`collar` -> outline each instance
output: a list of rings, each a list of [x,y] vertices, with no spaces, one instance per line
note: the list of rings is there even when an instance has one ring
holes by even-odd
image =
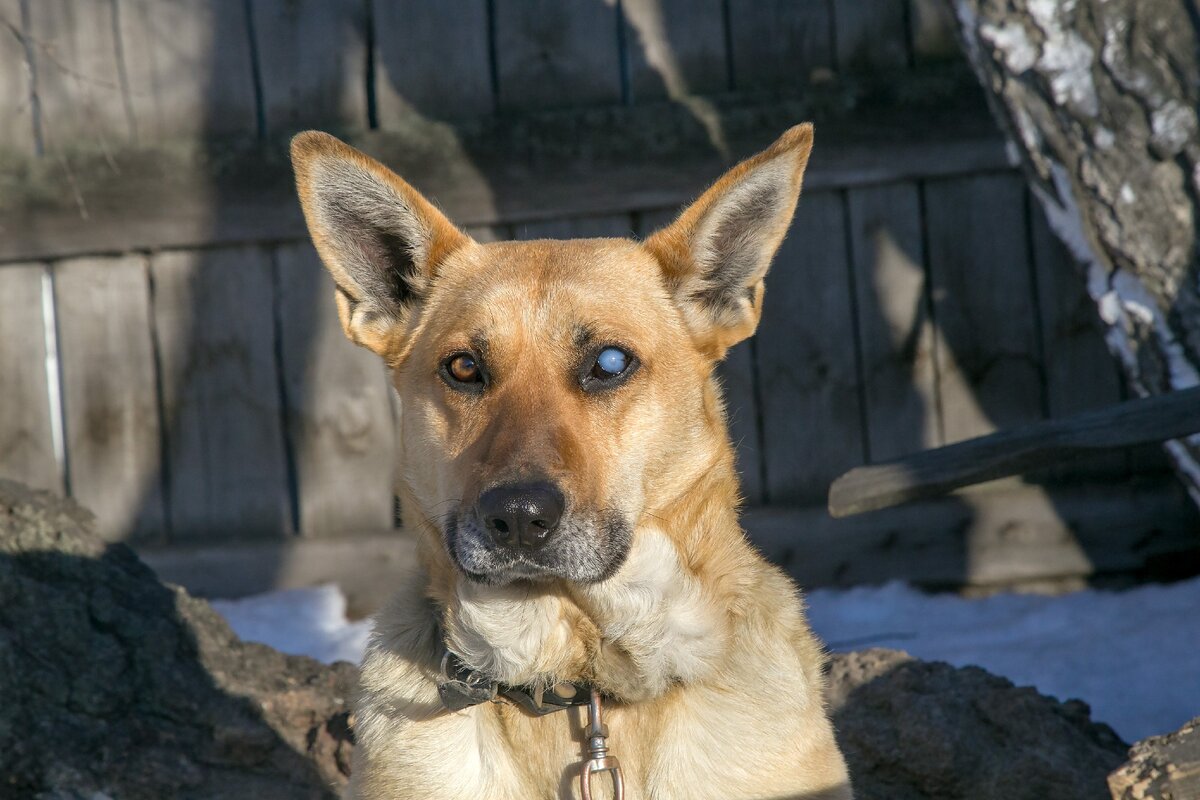
[[[589,706],[592,688],[585,683],[561,682],[548,689],[529,685],[513,686],[490,680],[486,675],[468,666],[455,654],[446,648],[441,660],[437,686],[439,695],[446,709],[453,712],[484,703],[507,699],[535,716],[542,716],[577,706]]]

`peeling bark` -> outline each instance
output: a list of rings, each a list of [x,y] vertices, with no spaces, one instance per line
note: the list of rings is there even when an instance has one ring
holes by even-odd
[[[1084,270],[1088,290],[1106,327],[1106,340],[1134,390],[1145,396],[1200,385],[1200,284],[1196,234],[1200,195],[1200,125],[1196,112],[1200,82],[1194,9],[1189,0],[952,0],[967,54],[1052,226]],[[1200,435],[1167,443],[1167,449],[1195,501],[1200,504]]]

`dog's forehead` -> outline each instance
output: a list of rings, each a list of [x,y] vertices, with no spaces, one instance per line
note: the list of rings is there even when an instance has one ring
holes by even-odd
[[[673,327],[673,314],[663,312],[672,308],[656,259],[635,241],[619,239],[583,239],[491,243],[472,246],[449,261],[435,282],[431,303],[442,310],[443,332],[473,326],[487,328],[518,326],[526,330],[585,326],[623,329],[631,335],[649,335],[665,326]]]

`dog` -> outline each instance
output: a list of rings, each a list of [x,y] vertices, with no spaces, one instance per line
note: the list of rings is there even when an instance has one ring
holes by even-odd
[[[379,615],[362,666],[350,794],[361,800],[518,800],[591,797],[843,800],[852,796],[848,776],[824,703],[824,651],[807,625],[797,587],[749,544],[739,524],[739,487],[716,368],[730,347],[754,333],[762,311],[765,275],[793,217],[813,140],[812,126],[792,127],[766,150],[731,169],[665,228],[647,238],[477,243],[388,168],[324,132],[299,133],[290,146],[299,195],[312,240],[336,284],[335,300],[346,336],[385,360],[398,396],[399,487],[403,519],[418,539],[419,563]]]

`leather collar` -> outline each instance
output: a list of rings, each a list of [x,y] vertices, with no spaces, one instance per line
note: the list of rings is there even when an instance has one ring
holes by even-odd
[[[493,681],[480,672],[469,667],[455,654],[447,649],[442,656],[437,687],[443,706],[453,712],[484,703],[507,699],[535,716],[542,716],[577,706],[588,706],[591,695],[591,687],[585,683],[563,682],[547,689],[528,685],[514,686]]]

